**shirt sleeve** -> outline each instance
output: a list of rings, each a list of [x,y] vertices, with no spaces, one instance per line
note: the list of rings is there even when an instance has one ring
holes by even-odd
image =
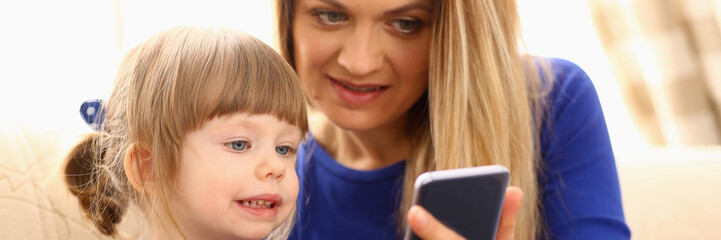
[[[545,220],[545,239],[630,239],[630,231],[625,222],[619,183],[614,156],[601,106],[595,88],[586,73],[579,67],[571,62],[559,59],[552,59],[551,63],[556,79],[553,84],[553,89],[547,98],[550,108],[541,129],[541,140],[542,170],[539,176],[541,203],[541,212]]]

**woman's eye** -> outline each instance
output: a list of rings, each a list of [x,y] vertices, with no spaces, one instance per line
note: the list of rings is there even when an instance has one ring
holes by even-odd
[[[342,13],[331,11],[327,11],[315,10],[313,15],[315,15],[322,23],[330,25],[334,25],[338,24],[342,21],[346,20],[346,15]]]
[[[291,149],[293,148],[286,146],[277,146],[275,149],[277,153],[281,154],[282,155],[286,155],[293,150]]]
[[[242,141],[237,141],[226,143],[225,145],[236,151],[242,151],[246,150],[249,146],[249,142],[248,141],[240,140]]]
[[[418,30],[423,24],[422,22],[418,20],[401,19],[398,19],[391,21],[390,25],[398,31],[404,34],[410,34]]]

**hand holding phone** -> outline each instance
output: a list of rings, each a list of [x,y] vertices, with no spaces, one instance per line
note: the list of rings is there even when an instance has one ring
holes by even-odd
[[[422,206],[444,225],[467,239],[495,239],[509,177],[508,170],[502,166],[494,165],[477,167],[429,172],[422,174],[417,178],[414,186],[413,203]],[[408,227],[405,239],[419,239]]]

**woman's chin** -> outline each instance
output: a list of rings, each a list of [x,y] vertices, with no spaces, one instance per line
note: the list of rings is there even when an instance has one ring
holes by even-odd
[[[331,122],[336,126],[346,131],[361,132],[374,130],[379,129],[382,124],[377,120],[379,119],[368,118],[361,116],[357,116],[353,117],[338,117],[334,118],[329,116],[330,123]]]

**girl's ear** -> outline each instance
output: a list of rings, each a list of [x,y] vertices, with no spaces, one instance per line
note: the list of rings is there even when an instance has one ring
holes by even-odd
[[[131,144],[126,151],[124,162],[124,166],[126,177],[136,191],[141,192],[151,191],[150,184],[153,180],[152,172],[152,159],[151,152],[141,144]]]

